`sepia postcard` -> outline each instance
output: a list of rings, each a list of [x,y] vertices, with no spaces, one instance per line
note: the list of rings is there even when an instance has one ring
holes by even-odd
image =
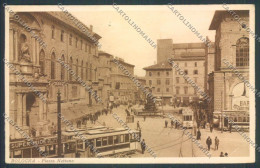
[[[58,3],[57,5],[35,6],[19,6],[3,4],[5,12],[5,56],[3,60],[5,64],[5,112],[3,116],[5,120],[5,163],[22,164],[94,164],[136,163],[140,164],[169,163],[173,164],[202,163],[255,163],[255,153],[260,151],[260,147],[255,143],[255,96],[260,96],[260,92],[255,89],[255,40],[260,43],[260,36],[255,33],[255,5],[234,5],[230,4],[208,5],[175,5],[170,3],[163,5],[120,5],[116,3],[109,5],[87,5],[75,6]]]

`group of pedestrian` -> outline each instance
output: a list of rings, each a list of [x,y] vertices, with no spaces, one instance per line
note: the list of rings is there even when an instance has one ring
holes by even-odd
[[[212,144],[212,140],[210,136],[209,135],[206,141],[206,143],[208,147],[208,151],[210,151],[210,147]],[[217,138],[217,135],[215,138],[215,150],[218,150],[220,140]]]
[[[226,151],[225,155],[222,151],[220,154],[220,157],[228,157],[228,153]]]

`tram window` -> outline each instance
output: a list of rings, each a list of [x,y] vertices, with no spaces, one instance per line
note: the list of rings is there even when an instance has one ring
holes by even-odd
[[[39,149],[39,150],[35,147],[33,147],[32,150],[32,158],[38,158],[40,154],[40,152],[43,153],[41,152],[45,152],[43,151]]]
[[[126,134],[125,137],[125,142],[129,142],[129,134]]]
[[[20,150],[15,150],[14,153],[14,158],[22,158],[22,151]]]
[[[124,143],[124,135],[120,135],[120,143]]]
[[[83,141],[79,140],[78,142],[77,140],[77,148],[82,149],[83,149]]]
[[[106,146],[108,143],[107,144],[108,138],[106,137],[104,138],[102,138],[102,146]]]
[[[31,148],[27,148],[29,149],[24,149],[23,152],[23,158],[31,158]]]
[[[67,143],[63,144],[65,145],[65,154],[70,153],[74,153],[75,151],[75,147],[76,149],[75,143],[71,142],[73,143]]]
[[[242,122],[242,117],[238,117],[238,122]]]
[[[56,146],[54,145],[50,145],[48,146],[49,150],[48,150],[50,155],[51,155],[55,154],[56,150]]]
[[[243,122],[246,122],[246,117],[243,117]]]
[[[97,138],[96,141],[96,147],[100,147],[101,145],[101,138]]]
[[[115,137],[114,135],[114,144],[115,144],[119,143],[119,139],[117,134]]]
[[[108,144],[111,145],[113,144],[113,136],[109,136],[108,139]]]

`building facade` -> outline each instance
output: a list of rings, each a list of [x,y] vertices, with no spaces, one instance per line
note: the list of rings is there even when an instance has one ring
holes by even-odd
[[[240,20],[242,24],[237,21],[226,11],[216,11],[212,20],[209,30],[216,30],[215,41],[215,65],[214,70],[209,76],[209,93],[212,100],[209,107],[210,112],[213,117],[214,113],[214,118],[219,119],[219,126],[223,127],[228,127],[228,121],[226,118],[224,119],[220,116],[224,113],[230,117],[233,121],[238,122],[244,122],[249,123],[249,114],[248,116],[249,108],[249,96],[248,88],[245,84],[241,79],[249,80],[249,33],[245,30],[249,24],[249,11],[241,11],[237,10],[239,11],[235,11],[239,16]]]
[[[9,42],[9,62],[14,65],[15,69],[21,72],[21,76],[34,86],[35,90],[46,98],[46,103],[41,100],[30,87],[27,86],[23,80],[20,80],[19,76],[10,70],[10,117],[24,130],[30,135],[33,129],[37,136],[49,135],[48,128],[51,122],[56,122],[57,118],[57,103],[56,103],[58,89],[61,92],[62,108],[66,109],[73,106],[74,103],[89,105],[97,103],[96,101],[92,101],[93,97],[91,97],[88,91],[59,63],[59,59],[63,61],[71,67],[77,76],[91,86],[96,93],[103,84],[97,75],[98,59],[98,48],[95,43],[87,34],[82,32],[69,18],[61,12],[23,12],[17,14],[21,20],[18,20],[12,16],[10,17]],[[18,139],[22,137],[15,129],[11,127],[11,139]],[[28,30],[25,29],[21,22],[26,23],[32,30],[36,32],[37,36],[33,37]],[[98,40],[102,37],[95,33],[94,34],[92,25],[88,30]],[[40,38],[45,42],[46,46],[40,45],[36,38]]]
[[[145,78],[146,80],[146,87],[151,88],[152,88],[152,92],[153,96],[157,98],[157,102],[160,102],[161,100],[161,104],[171,104],[173,96],[173,79],[172,68],[168,61],[166,61],[147,67],[143,68],[146,72]]]

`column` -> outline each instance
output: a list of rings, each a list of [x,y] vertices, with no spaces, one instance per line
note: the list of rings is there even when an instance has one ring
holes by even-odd
[[[35,62],[36,58],[35,60],[36,55],[35,52],[36,54],[35,49],[35,38],[31,37],[31,40],[32,44],[31,42],[32,46],[32,55],[31,53],[32,57],[32,63],[35,64]]]
[[[45,102],[43,102],[43,120],[47,120],[47,101]],[[43,96],[46,101],[47,99],[47,95],[48,94],[44,93],[44,96]]]
[[[39,102],[39,108],[38,117],[38,121],[41,121],[43,118],[43,110],[44,106],[43,105],[43,101],[39,98],[37,98]]]
[[[19,59],[18,56],[19,58],[18,51],[18,35],[17,31],[14,30],[14,55],[15,61],[19,62],[18,61]]]
[[[9,52],[10,58],[10,60],[13,61],[15,60],[14,53],[14,40],[13,42],[14,38],[14,33],[13,29],[10,29],[9,32],[9,36],[10,34],[9,39],[9,50],[10,54]]]
[[[40,50],[39,43],[35,38],[36,44],[36,58],[35,56],[36,60],[34,61],[36,61],[36,65],[39,65],[39,52]]]
[[[26,113],[27,113],[26,108],[26,94],[22,94],[22,125],[24,126],[28,125],[26,123],[27,118]]]
[[[22,125],[22,111],[23,109],[22,104],[23,102],[22,95],[23,94],[19,93],[17,95],[17,117],[16,115],[17,121],[17,125],[20,126]]]

